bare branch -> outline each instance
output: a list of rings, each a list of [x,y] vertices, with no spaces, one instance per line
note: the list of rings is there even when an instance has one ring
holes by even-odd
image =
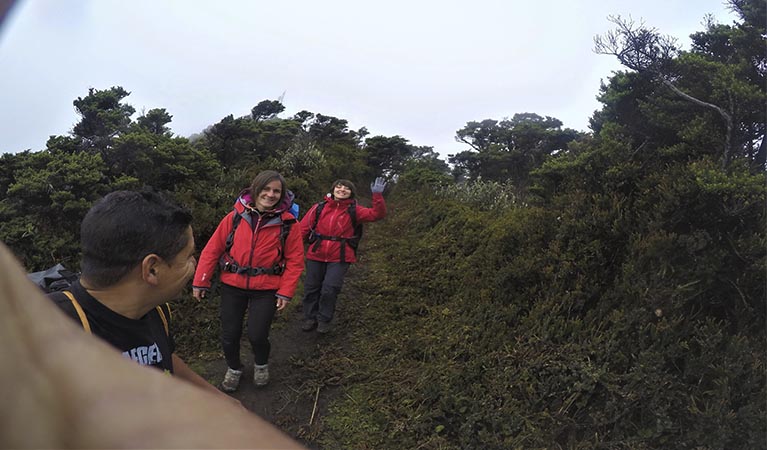
[[[461,136],[456,136],[455,139],[457,142],[461,142],[466,144],[473,148],[474,150],[479,151],[481,150],[474,142],[466,139],[465,137]]]
[[[643,22],[636,24],[631,18],[625,19],[620,16],[608,16],[608,20],[616,25],[616,28],[594,38],[594,51],[598,54],[603,54],[616,56],[621,64],[638,72],[651,72],[657,74],[661,73],[669,64],[678,53],[676,41],[673,37],[660,35],[656,29],[646,27]]]

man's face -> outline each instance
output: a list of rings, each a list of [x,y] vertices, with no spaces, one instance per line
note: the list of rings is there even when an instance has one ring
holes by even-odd
[[[176,298],[181,294],[183,289],[194,274],[197,262],[194,255],[195,251],[195,247],[193,234],[191,226],[186,230],[187,243],[186,247],[179,252],[173,260],[166,262],[170,269],[163,281],[166,286],[168,295],[167,301]]]

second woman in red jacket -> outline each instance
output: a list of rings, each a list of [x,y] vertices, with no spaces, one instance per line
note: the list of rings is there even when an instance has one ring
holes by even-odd
[[[380,220],[386,216],[386,205],[382,194],[386,185],[383,178],[378,177],[371,185],[373,207],[369,208],[358,205],[355,199],[355,186],[351,181],[342,179],[334,182],[324,201],[314,205],[301,220],[302,235],[309,243],[306,259],[306,277],[304,283],[303,311],[305,320],[302,329],[310,332],[316,325],[318,333],[328,333],[334,315],[337,297],[341,290],[344,277],[351,263],[356,262],[356,249],[360,236],[359,224]]]
[[[198,299],[205,297],[215,271],[219,266],[221,282],[221,301],[220,312],[222,332],[221,340],[228,368],[221,386],[222,390],[231,392],[237,389],[243,369],[240,357],[240,342],[245,314],[248,310],[248,336],[254,355],[254,384],[261,387],[269,381],[268,360],[270,351],[269,332],[275,312],[284,308],[293,295],[304,267],[303,248],[301,232],[294,216],[289,211],[293,195],[287,190],[284,178],[276,171],[263,171],[254,178],[249,189],[242,192],[234,205],[234,210],[224,217],[202,251],[193,281],[193,295]]]

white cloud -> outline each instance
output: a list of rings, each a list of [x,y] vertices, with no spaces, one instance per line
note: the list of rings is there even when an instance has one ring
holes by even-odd
[[[164,107],[173,115],[172,130],[186,137],[230,114],[245,115],[259,101],[285,95],[286,114],[307,110],[347,119],[351,128],[367,127],[372,134],[401,135],[417,145],[430,145],[445,155],[465,149],[454,141],[455,132],[468,121],[508,117],[523,111],[558,117],[568,127],[584,130],[597,104],[598,83],[619,67],[614,60],[592,53],[593,37],[610,29],[608,14],[632,15],[687,44],[689,33],[702,30],[703,15],[711,12],[724,24],[733,20],[720,0],[593,0],[538,3],[507,0],[442,1],[392,0],[371,5],[345,0],[276,2],[176,0],[75,0],[65,3],[55,0],[19,0],[0,35],[0,151],[41,150],[49,135],[66,134],[78,120],[71,101],[86,94],[90,86],[101,90],[118,84],[133,93],[125,100],[138,110]]]

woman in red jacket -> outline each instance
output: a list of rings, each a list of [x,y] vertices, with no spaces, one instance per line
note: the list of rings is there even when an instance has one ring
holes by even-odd
[[[301,231],[303,236],[309,243],[306,259],[306,277],[304,283],[303,309],[305,320],[301,328],[305,331],[311,331],[316,326],[319,333],[326,333],[330,331],[330,323],[334,315],[337,297],[341,290],[344,277],[351,263],[356,262],[356,248],[359,241],[362,223],[380,220],[386,216],[386,205],[382,194],[386,185],[383,178],[378,177],[371,185],[373,208],[360,207],[355,200],[355,186],[351,181],[342,179],[334,182],[324,201],[314,205],[306,214],[301,222]]]
[[[254,385],[265,386],[269,381],[268,360],[270,351],[269,332],[275,312],[284,309],[294,293],[304,267],[303,246],[299,227],[293,225],[297,220],[289,211],[293,195],[287,190],[285,180],[279,173],[270,170],[259,173],[252,182],[250,188],[243,191],[234,205],[234,210],[224,217],[202,251],[193,281],[193,294],[198,300],[204,298],[211,285],[211,280],[217,265],[220,269],[221,289],[220,313],[222,332],[221,340],[228,368],[221,386],[222,391],[231,392],[237,389],[243,369],[240,359],[240,342],[245,313],[248,309],[248,336],[254,355]]]

